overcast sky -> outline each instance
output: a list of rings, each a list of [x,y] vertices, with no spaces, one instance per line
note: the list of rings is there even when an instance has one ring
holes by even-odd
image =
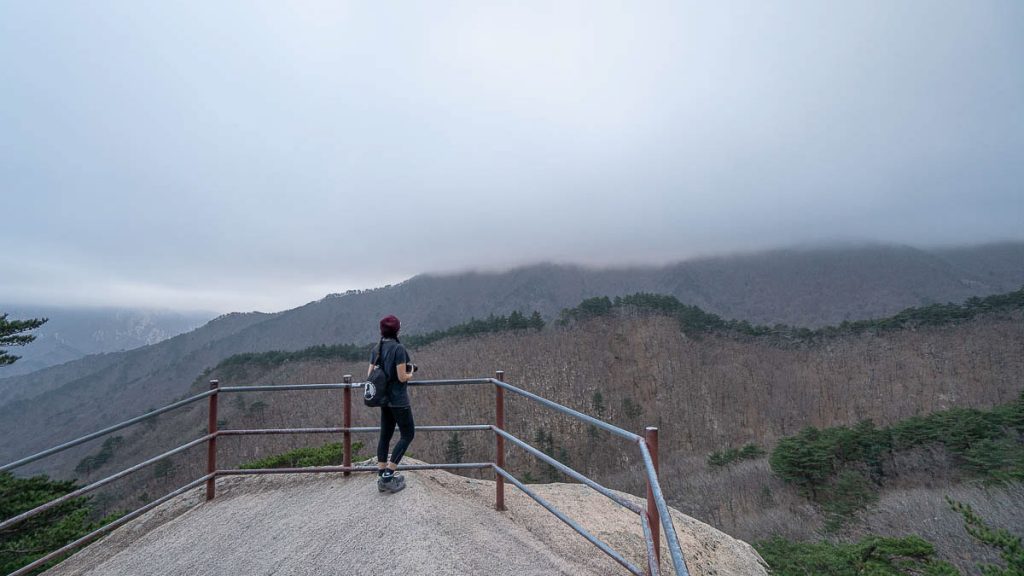
[[[0,303],[145,306],[214,311],[281,310],[345,289],[380,286],[423,272],[505,267],[540,261],[605,265],[670,262],[703,255],[840,241],[875,241],[927,246],[1024,239],[1024,1],[707,2],[285,2],[40,2],[0,0]]]

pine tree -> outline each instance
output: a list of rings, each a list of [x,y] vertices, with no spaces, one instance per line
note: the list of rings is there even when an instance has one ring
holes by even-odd
[[[107,516],[97,521],[95,508],[91,496],[72,499],[50,510],[4,530],[0,535],[0,573],[10,573],[115,519],[116,515]],[[72,481],[53,480],[43,475],[26,478],[17,478],[8,472],[0,473],[0,518],[10,518],[77,489],[77,485]],[[53,565],[56,561],[50,561],[45,567]],[[32,573],[37,574],[44,569],[40,568]]]
[[[594,411],[597,416],[604,417],[605,407],[603,395],[599,390],[595,391],[592,397],[592,406]]]
[[[0,347],[8,346],[22,346],[31,342],[35,339],[35,335],[21,334],[21,333],[38,328],[48,320],[47,318],[39,318],[27,320],[7,320],[8,314],[0,314]],[[0,366],[13,364],[20,357],[11,354],[5,350],[0,348]]]
[[[542,317],[538,311],[534,311],[530,318],[529,323],[530,327],[539,330],[544,327],[545,323]]]
[[[642,409],[635,401],[628,397],[622,399],[622,410],[624,414],[629,420],[634,421],[638,419],[642,414]]]
[[[451,463],[462,463],[465,453],[465,448],[463,443],[461,440],[457,431],[456,431],[451,434],[446,446],[445,451],[446,462]]]
[[[978,541],[999,551],[1000,556],[1006,564],[1005,568],[993,565],[984,565],[978,566],[984,576],[1024,576],[1024,545],[1022,545],[1022,538],[1003,529],[994,529],[988,526],[973,510],[969,505],[946,498],[953,510],[961,514],[964,518],[966,531]]]
[[[555,457],[555,453],[554,438],[552,434],[541,428],[536,432],[534,445],[541,451],[551,457]],[[557,469],[549,464],[544,463],[542,467],[542,472],[548,482],[553,482],[557,481],[559,477],[559,473]]]
[[[507,328],[515,330],[522,329],[528,327],[527,321],[523,314],[518,311],[513,311],[509,316],[507,320]]]

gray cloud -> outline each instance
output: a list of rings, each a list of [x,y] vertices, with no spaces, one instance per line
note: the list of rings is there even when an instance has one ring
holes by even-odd
[[[337,2],[156,5],[114,3],[104,8],[9,3],[0,8],[0,181],[5,211],[0,302],[147,305],[225,310],[290,307],[332,291],[386,284],[425,271],[505,266],[541,260],[594,264],[657,263],[705,254],[843,239],[932,245],[1024,238],[1024,4],[1011,2],[705,3],[441,3],[405,8]]]

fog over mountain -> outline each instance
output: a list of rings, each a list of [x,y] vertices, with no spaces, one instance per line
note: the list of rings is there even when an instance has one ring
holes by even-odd
[[[217,314],[206,312],[187,313],[170,311],[100,308],[77,308],[33,307],[0,304],[0,312],[8,313],[11,319],[48,318],[47,323],[31,333],[37,337],[30,345],[9,350],[21,358],[12,365],[0,367],[0,378],[30,373],[37,370],[75,360],[91,354],[122,351],[156,343],[201,326]]]
[[[228,1],[163,4],[112,3],[99,10],[86,3],[5,2],[0,5],[0,182],[7,219],[0,233],[0,298],[9,303],[280,311],[336,291],[392,284],[426,271],[509,268],[544,261],[602,266],[664,265],[680,259],[843,240],[937,246],[1024,240],[1024,3],[1013,1],[790,2],[783,7],[756,2],[716,3],[658,0],[642,4],[598,1],[488,3],[438,2],[420,6],[314,1],[297,5]]]

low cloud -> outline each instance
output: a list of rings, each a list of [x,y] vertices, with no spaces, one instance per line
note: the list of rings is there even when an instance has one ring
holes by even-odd
[[[429,9],[317,2],[291,7],[222,3],[146,8],[128,4],[104,10],[23,3],[0,7],[0,127],[0,186],[4,191],[0,302],[146,305],[188,309],[277,310],[334,292],[393,283],[422,272],[505,267],[546,260],[594,265],[659,264],[697,256],[844,240],[887,242],[926,246],[1024,239],[1024,49],[1024,5],[1016,3],[823,4],[809,1],[785,5],[656,2],[639,7],[607,3],[433,4]]]

